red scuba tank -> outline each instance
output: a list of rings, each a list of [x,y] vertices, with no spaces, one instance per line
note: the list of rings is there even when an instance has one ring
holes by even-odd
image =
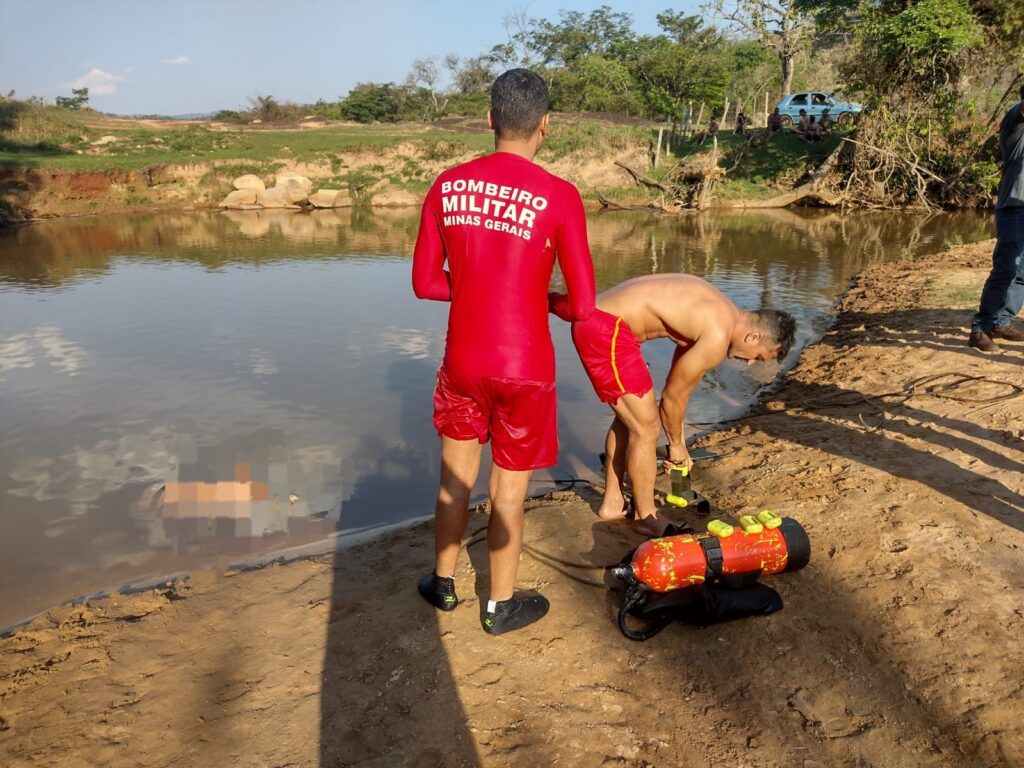
[[[797,570],[809,563],[810,551],[809,540],[803,527],[792,518],[783,518],[776,528],[766,528],[756,533],[737,529],[726,535],[703,533],[674,536],[646,541],[635,550],[631,563],[634,578],[656,592],[665,592],[682,588],[699,586],[705,582],[731,576],[754,576]]]

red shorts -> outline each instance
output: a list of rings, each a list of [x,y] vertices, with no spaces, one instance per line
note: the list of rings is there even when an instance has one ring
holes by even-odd
[[[519,471],[550,467],[556,464],[558,451],[556,383],[506,378],[452,376],[443,365],[438,372],[434,398],[434,424],[439,434],[458,440],[478,439],[480,443],[491,441],[493,462],[504,469]]]
[[[584,367],[600,400],[614,406],[622,395],[631,394],[641,397],[653,389],[653,381],[641,351],[641,343],[623,319],[606,312],[597,309],[587,321],[573,323],[572,330],[573,340]]]

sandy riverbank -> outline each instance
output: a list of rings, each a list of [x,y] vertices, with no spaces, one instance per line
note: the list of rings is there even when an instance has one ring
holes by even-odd
[[[0,644],[0,758],[5,765],[546,766],[1007,766],[1024,764],[1024,609],[1024,398],[993,400],[1024,386],[1024,343],[986,357],[964,346],[966,326],[990,260],[991,242],[871,269],[847,293],[835,328],[806,351],[780,387],[744,420],[700,441],[720,457],[700,466],[694,482],[727,518],[768,506],[800,520],[811,536],[813,555],[808,569],[769,579],[787,603],[777,615],[704,629],[673,626],[646,644],[627,641],[614,628],[608,591],[569,578],[532,557],[524,557],[519,582],[542,590],[553,602],[549,618],[524,632],[493,639],[479,629],[478,585],[485,583],[486,552],[472,545],[457,575],[464,606],[444,616],[428,608],[415,593],[414,582],[432,563],[432,528],[422,524],[330,557],[230,576],[203,574],[176,589],[52,611]],[[578,562],[611,563],[639,541],[621,524],[596,522],[596,493],[583,488],[530,503],[526,541],[539,550]],[[600,581],[600,571],[573,574]]]

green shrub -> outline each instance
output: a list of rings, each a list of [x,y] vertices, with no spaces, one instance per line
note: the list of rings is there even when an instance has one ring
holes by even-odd
[[[400,106],[396,89],[393,83],[380,84],[376,83],[359,83],[350,92],[341,105],[339,110],[340,116],[344,119],[362,123],[379,122],[395,122],[398,118]]]
[[[469,148],[467,144],[458,140],[437,139],[424,142],[423,158],[428,161],[446,161],[451,160],[467,152]]]

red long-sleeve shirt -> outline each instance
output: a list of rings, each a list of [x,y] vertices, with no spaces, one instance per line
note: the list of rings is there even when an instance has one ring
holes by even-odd
[[[451,371],[465,375],[555,381],[554,352],[548,324],[548,288],[556,254],[568,289],[569,320],[586,320],[594,311],[595,297],[593,265],[587,243],[585,211],[577,188],[525,158],[512,153],[498,152],[442,172],[424,202],[413,262],[412,284],[417,297],[451,302],[444,362]]]

